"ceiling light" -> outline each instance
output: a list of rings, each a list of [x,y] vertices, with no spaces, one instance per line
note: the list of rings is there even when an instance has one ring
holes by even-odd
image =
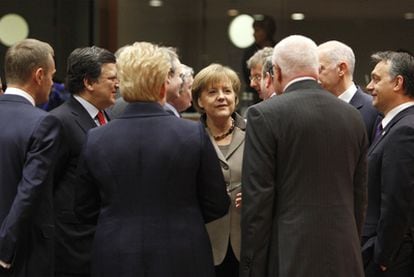
[[[149,6],[154,7],[161,7],[163,5],[163,1],[161,0],[150,0],[149,2]]]
[[[236,9],[229,9],[227,13],[229,17],[230,16],[233,17],[238,15],[239,13],[240,12]]]
[[[239,15],[232,20],[229,26],[228,31],[229,37],[231,41],[236,47],[241,48],[246,48],[254,43],[254,38],[253,33],[254,31],[252,27],[254,20],[250,15],[243,14]]]
[[[293,20],[300,21],[298,20],[303,20],[305,19],[305,15],[302,13],[292,13],[291,15],[291,19]]]
[[[404,18],[407,20],[413,20],[414,18],[414,12],[408,12],[404,14]]]

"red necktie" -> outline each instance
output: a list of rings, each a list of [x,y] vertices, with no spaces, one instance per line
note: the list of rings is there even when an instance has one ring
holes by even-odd
[[[98,121],[101,126],[106,124],[106,120],[103,112],[102,111],[98,111],[98,113],[96,117],[97,117]]]

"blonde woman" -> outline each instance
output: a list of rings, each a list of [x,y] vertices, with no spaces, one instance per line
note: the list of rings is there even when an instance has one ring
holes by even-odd
[[[207,224],[207,228],[212,246],[217,277],[225,276],[227,277],[238,276],[238,271],[240,255],[240,207],[238,202],[236,207],[236,197],[239,202],[241,193],[241,171],[243,155],[245,135],[245,122],[243,118],[235,112],[239,97],[240,85],[240,80],[236,73],[228,67],[218,64],[212,64],[201,70],[196,76],[195,75],[192,90],[193,102],[194,107],[201,113],[201,119],[210,137],[220,161],[221,167],[227,186],[227,191],[232,201],[228,213],[223,217]]]

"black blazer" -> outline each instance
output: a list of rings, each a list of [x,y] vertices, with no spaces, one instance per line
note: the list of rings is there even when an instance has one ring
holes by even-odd
[[[365,224],[363,234],[365,243],[364,250],[368,253],[373,251],[373,258],[376,263],[390,267],[404,259],[413,259],[409,257],[398,257],[398,250],[407,237],[409,237],[410,229],[414,227],[414,139],[414,107],[410,107],[397,114],[385,128],[380,139],[370,147],[368,154],[368,163],[369,167],[368,176],[368,206]]]
[[[53,276],[53,262],[54,258],[53,245],[54,228],[53,219],[52,175],[60,140],[60,134],[61,126],[56,118],[38,108],[33,107],[31,103],[21,96],[4,94],[0,98],[0,248],[0,259],[7,262],[12,263],[12,268],[8,270],[0,269],[0,276]]]
[[[90,269],[90,253],[94,230],[94,225],[81,224],[75,216],[74,209],[75,186],[77,182],[76,175],[76,169],[82,146],[85,140],[87,131],[92,128],[97,127],[97,125],[83,106],[72,96],[66,102],[50,112],[61,121],[63,128],[63,136],[64,142],[59,152],[59,160],[56,168],[55,177],[54,194],[56,221],[56,239],[55,243],[56,253],[56,272],[71,274],[82,274],[89,273]]]
[[[357,87],[357,91],[350,101],[350,104],[356,108],[360,113],[362,117],[365,124],[366,129],[369,140],[369,145],[373,141],[375,134],[375,130],[376,126],[377,118],[381,118],[381,117],[378,111],[372,104],[372,96],[366,93],[359,87]]]
[[[94,129],[89,132],[78,172],[85,183],[79,186],[76,208],[80,218],[93,224],[98,216],[92,256],[92,276],[165,276],[190,277],[215,276],[211,248],[204,223],[208,222],[223,216],[227,213],[230,201],[227,195],[224,180],[216,153],[201,123],[182,119],[170,115],[157,103],[130,103],[121,116],[102,127]]]

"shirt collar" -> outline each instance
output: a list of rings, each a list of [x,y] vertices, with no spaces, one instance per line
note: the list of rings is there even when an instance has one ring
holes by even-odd
[[[351,86],[340,95],[339,94],[338,98],[348,103],[350,103],[351,100],[355,94],[357,90],[357,86],[356,88],[355,84],[352,84]]]
[[[28,93],[21,89],[12,87],[8,87],[5,92],[5,94],[17,95],[22,97],[29,101],[34,107],[35,105],[35,101],[33,97]]]
[[[386,114],[381,123],[384,129],[387,125],[388,125],[391,120],[399,113],[404,110],[412,106],[414,106],[414,101],[408,101],[410,102],[406,102],[395,107]]]
[[[283,90],[283,93],[288,87],[288,86],[292,85],[294,83],[305,80],[315,80],[316,82],[316,79],[312,77],[298,77],[300,78],[296,78],[287,83]]]
[[[91,117],[93,120],[96,117],[99,111],[96,107],[86,100],[80,96],[78,95],[73,95],[76,100],[83,106]]]

